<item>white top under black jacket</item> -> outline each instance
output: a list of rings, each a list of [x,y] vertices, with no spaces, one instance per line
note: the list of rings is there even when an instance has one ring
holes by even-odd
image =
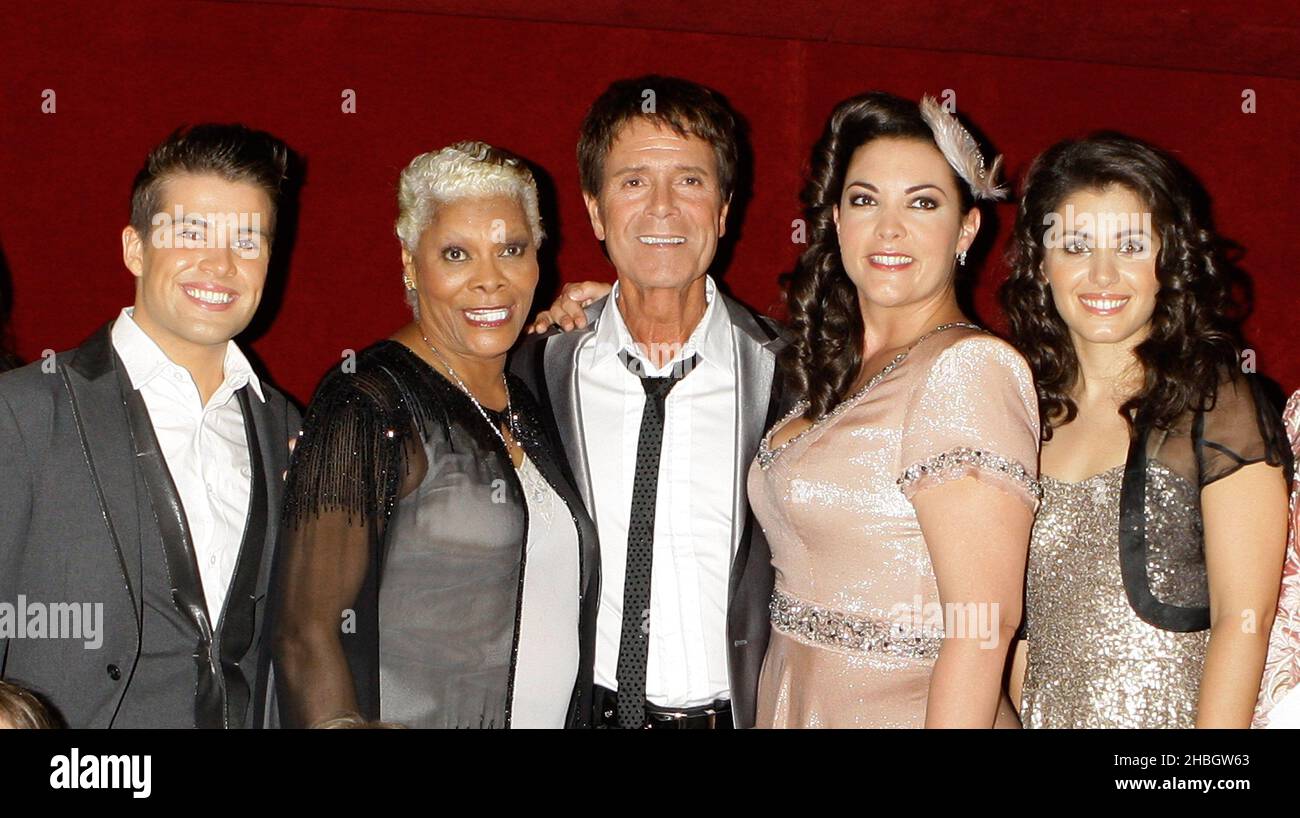
[[[699,355],[695,367],[667,396],[656,502],[651,588],[650,640],[646,684],[647,701],[661,706],[690,707],[730,698],[727,669],[726,630],[728,578],[732,547],[735,428],[735,373],[730,326],[712,280],[706,277],[707,310],[681,349],[661,368],[656,368],[634,343],[618,306],[618,285],[610,295],[596,332],[584,342],[577,361],[586,450],[602,454],[591,459],[591,475],[601,550],[602,579],[594,677],[596,683],[614,691],[621,630],[628,529],[640,427],[646,396],[639,379],[618,356],[622,351],[639,358],[648,376],[665,376],[673,363]]]
[[[237,564],[248,511],[252,472],[245,425],[236,392],[249,384],[259,401],[265,402],[260,382],[244,354],[233,340],[227,343],[223,382],[204,406],[190,372],[170,360],[161,349],[133,320],[133,308],[124,308],[110,333],[113,346],[123,363],[133,388],[139,391],[146,406],[160,448],[184,508],[209,615],[214,623],[219,617]]]

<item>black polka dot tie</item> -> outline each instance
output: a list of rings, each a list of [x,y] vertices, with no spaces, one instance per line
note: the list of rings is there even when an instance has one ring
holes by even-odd
[[[650,625],[651,582],[657,488],[664,424],[666,398],[676,383],[694,368],[696,356],[676,364],[668,377],[644,377],[642,363],[624,352],[621,357],[625,365],[640,378],[646,395],[640,429],[629,519],[620,645],[616,670],[618,723],[621,728],[638,729],[646,724],[645,704],[646,678]]]

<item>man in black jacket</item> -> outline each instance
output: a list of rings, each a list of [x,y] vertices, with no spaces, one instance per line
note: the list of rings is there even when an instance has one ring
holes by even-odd
[[[134,183],[129,226],[122,231],[123,261],[136,280],[135,302],[77,348],[0,376],[0,676],[31,689],[52,705],[70,727],[260,727],[265,696],[258,686],[264,601],[278,523],[289,436],[299,428],[299,414],[278,391],[261,382],[233,339],[248,326],[261,300],[289,155],[284,144],[271,135],[235,125],[202,125],[177,132],[152,151]]]
[[[708,275],[735,188],[738,159],[736,118],[717,93],[696,83],[668,77],[649,76],[615,82],[593,104],[582,126],[578,152],[583,192],[596,238],[602,242],[619,278],[611,295],[589,306],[584,329],[528,339],[511,364],[540,398],[553,433],[567,452],[576,483],[599,529],[602,579],[595,657],[594,722],[604,727],[709,728],[754,726],[758,677],[770,631],[768,607],[774,579],[767,542],[749,510],[745,480],[763,433],[776,417],[781,399],[775,372],[777,355],[786,344],[776,325],[723,294]]]

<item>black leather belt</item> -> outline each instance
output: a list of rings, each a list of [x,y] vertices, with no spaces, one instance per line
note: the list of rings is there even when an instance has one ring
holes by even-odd
[[[733,729],[733,721],[730,701],[718,700],[709,705],[687,708],[666,708],[646,702],[647,723],[644,729]],[[617,693],[596,684],[593,697],[596,710],[596,728],[618,728],[617,711]]]

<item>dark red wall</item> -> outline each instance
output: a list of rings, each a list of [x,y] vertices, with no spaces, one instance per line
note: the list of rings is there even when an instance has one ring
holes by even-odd
[[[273,380],[302,401],[341,352],[385,336],[406,319],[392,220],[397,172],[416,154],[464,138],[480,138],[518,151],[550,173],[558,219],[547,227],[560,241],[551,276],[562,280],[611,277],[582,210],[574,159],[575,130],[588,103],[613,78],[653,71],[683,75],[720,89],[751,123],[754,187],[725,280],[735,294],[762,310],[778,302],[777,274],[790,268],[800,248],[790,242],[802,169],[824,118],[839,98],[877,87],[912,97],[954,89],[958,106],[1003,152],[1013,178],[1051,141],[1101,128],[1117,128],[1175,150],[1213,193],[1220,230],[1246,248],[1243,265],[1254,281],[1257,306],[1247,326],[1262,370],[1289,391],[1300,387],[1296,259],[1300,243],[1293,210],[1300,187],[1298,81],[1220,72],[1124,67],[1100,63],[929,50],[919,34],[895,47],[435,15],[404,10],[356,10],[293,4],[194,2],[164,6],[127,1],[97,10],[57,3],[3,12],[0,34],[3,97],[0,101],[0,241],[14,293],[12,332],[23,358],[74,345],[132,299],[132,278],[121,265],[118,234],[126,219],[130,180],[148,148],[183,122],[239,120],[282,136],[307,159],[308,169],[283,294],[264,307],[271,322],[248,338]],[[1014,209],[997,207],[1000,236],[981,274],[975,300],[985,320],[1000,325],[992,293],[1004,272],[998,260]],[[357,114],[340,112],[342,90],[357,91]],[[41,113],[42,90],[57,92],[57,114]],[[1243,89],[1257,92],[1257,114],[1241,112]]]

